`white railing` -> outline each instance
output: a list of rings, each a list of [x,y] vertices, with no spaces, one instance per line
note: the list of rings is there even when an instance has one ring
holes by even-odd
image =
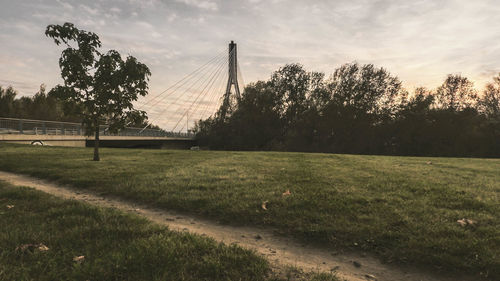
[[[81,136],[85,135],[85,131],[81,124],[77,123],[50,121],[10,118],[6,118],[0,117],[0,134],[15,134],[38,135],[66,135]],[[192,138],[194,138],[194,135],[190,133],[172,132],[154,129],[146,129],[130,127],[125,128],[116,133],[110,133],[106,125],[100,125],[100,134],[104,136],[135,136],[158,137]]]

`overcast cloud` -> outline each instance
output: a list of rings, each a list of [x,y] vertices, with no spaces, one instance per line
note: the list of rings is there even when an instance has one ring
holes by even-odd
[[[131,54],[150,67],[152,74],[150,85],[152,94],[159,92],[224,49],[230,40],[237,42],[239,61],[246,82],[268,78],[272,71],[287,63],[300,62],[308,69],[330,73],[342,63],[355,61],[383,66],[403,80],[408,89],[421,85],[433,88],[440,84],[448,73],[460,73],[470,78],[480,87],[500,70],[500,3],[496,0],[420,0],[406,1],[384,0],[338,0],[334,1],[312,0],[308,1],[290,0],[130,0],[90,1],[0,0],[0,86],[12,85],[23,95],[33,95],[42,82],[49,88],[61,82],[58,64],[61,49],[44,35],[45,26],[73,22],[77,27],[97,33],[102,40],[104,49],[115,49],[125,54]]]

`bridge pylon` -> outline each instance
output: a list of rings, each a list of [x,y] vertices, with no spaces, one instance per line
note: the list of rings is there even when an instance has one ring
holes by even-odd
[[[238,100],[241,98],[240,93],[237,76],[237,47],[236,43],[233,42],[235,41],[231,41],[229,45],[229,52],[228,69],[229,73],[228,77],[228,81],[226,89],[226,95],[230,95],[231,86],[234,86],[236,96]]]
[[[238,67],[237,62],[237,44],[232,41],[229,43],[228,56],[229,54],[228,63],[228,78],[226,90],[224,96],[224,98],[220,113],[222,118],[225,118],[226,114],[232,112],[237,105],[241,98],[240,90],[239,88],[237,71]],[[234,88],[234,95],[236,96],[236,100],[232,99],[231,88]]]

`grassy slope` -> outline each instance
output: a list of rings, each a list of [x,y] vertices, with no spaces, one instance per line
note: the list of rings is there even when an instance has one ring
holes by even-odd
[[[444,269],[448,271],[470,272],[500,278],[500,160],[440,158],[391,157],[293,153],[138,150],[103,149],[101,163],[90,162],[91,150],[76,148],[34,147],[3,145],[0,149],[0,169],[29,174],[100,192],[118,195],[128,199],[203,215],[225,222],[274,226],[287,235],[340,248],[351,248],[376,253],[387,261],[410,262]],[[455,222],[463,217],[478,221],[477,226],[462,228]],[[281,194],[289,188],[293,195],[284,198]],[[267,211],[262,210],[261,203],[268,200]]]
[[[101,209],[73,201],[65,201],[28,188],[13,187],[0,181],[0,230],[0,275],[0,280],[272,280],[278,280],[269,276],[270,268],[265,259],[236,246],[227,246],[217,243],[210,239],[185,233],[172,232],[163,227],[156,226],[134,215],[127,215],[111,209]],[[47,245],[49,251],[29,250],[15,250],[19,245],[40,243]],[[325,275],[308,276],[315,280],[333,280],[332,276]],[[84,261],[80,264],[73,261],[74,256],[85,256]]]

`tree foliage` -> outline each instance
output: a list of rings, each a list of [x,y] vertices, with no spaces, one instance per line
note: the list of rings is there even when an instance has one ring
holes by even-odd
[[[115,132],[122,128],[129,122],[136,122],[145,118],[145,112],[134,109],[133,104],[138,98],[147,94],[150,71],[147,66],[139,62],[134,57],[129,56],[124,60],[117,51],[111,50],[105,53],[100,53],[101,41],[95,33],[80,30],[70,23],[66,23],[62,25],[51,25],[47,26],[45,34],[54,40],[57,45],[63,44],[67,47],[62,51],[59,63],[64,84],[55,87],[50,91],[58,98],[81,106],[81,118],[88,135],[95,135],[95,146],[94,160],[99,160],[98,149],[99,141],[99,124],[106,124],[111,132]]]
[[[478,102],[480,111],[484,113],[488,117],[500,123],[500,74],[492,79],[495,80],[487,84],[483,95]]]
[[[28,119],[71,122],[82,122],[78,113],[80,109],[74,104],[62,101],[56,98],[51,92],[47,93],[45,85],[41,84],[39,91],[32,96],[27,96],[17,97],[18,93],[13,87],[2,88],[0,85],[0,117],[4,117]]]
[[[40,120],[65,122],[82,123],[81,113],[82,109],[76,104],[68,101],[64,101],[54,96],[54,91],[46,92],[46,88],[43,83],[38,91],[33,95],[19,96],[18,92],[11,86],[5,88],[0,85],[0,117]],[[148,123],[147,116],[134,122],[128,123],[127,127],[141,128],[148,126],[153,129],[162,130],[159,126]]]
[[[448,109],[452,111],[458,111],[463,110],[467,108],[472,108],[476,104],[478,99],[476,90],[475,90],[472,82],[467,78],[460,75],[448,75],[448,76],[442,85],[437,89],[435,94],[437,107],[443,109]]]
[[[246,87],[237,108],[230,117],[222,120],[215,117],[199,121],[195,130],[201,144],[217,149],[277,150],[372,154],[499,157],[500,153],[500,75],[489,84],[480,98],[469,79],[458,75],[450,75],[436,91],[418,88],[411,94],[403,88],[401,81],[386,70],[370,64],[364,65],[350,63],[341,66],[328,78],[322,73],[306,71],[300,64],[286,65],[272,74],[269,80],[252,83]]]

